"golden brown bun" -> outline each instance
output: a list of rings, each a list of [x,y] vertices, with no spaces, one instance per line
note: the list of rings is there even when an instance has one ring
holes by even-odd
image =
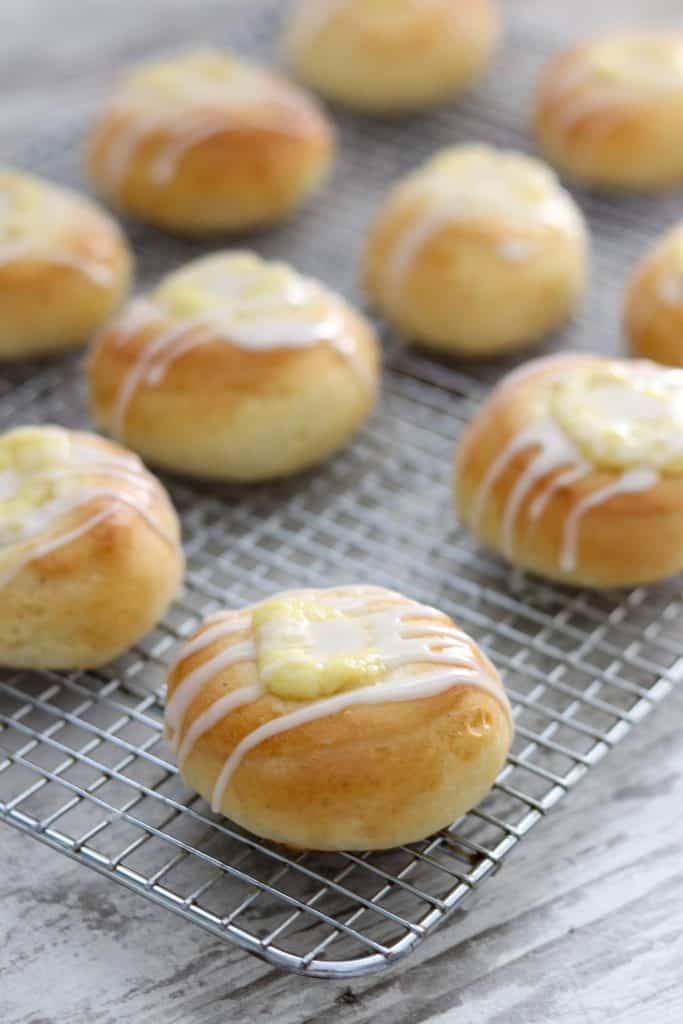
[[[72,506],[54,516],[27,542],[19,544],[3,543],[0,533],[0,663],[17,667],[63,669],[96,667],[121,654],[158,622],[181,584],[184,563],[176,514],[164,489],[133,454],[117,445],[90,434],[40,427],[35,432],[58,431],[81,449],[109,465],[87,468],[77,481],[80,488],[89,487],[95,492],[90,498],[77,491]],[[124,473],[133,473],[134,482],[121,479],[121,466]],[[0,502],[0,531],[2,526],[2,506]]]
[[[112,218],[84,197],[46,181],[21,172],[0,168],[0,362],[50,354],[81,345],[100,327],[120,304],[128,289],[132,272],[132,257],[122,232]]]
[[[683,34],[647,31],[605,35],[559,54],[544,69],[537,90],[533,122],[536,137],[547,158],[560,170],[581,181],[597,187],[647,190],[683,185]]]
[[[87,160],[90,177],[98,191],[112,204],[152,224],[174,232],[198,235],[240,231],[277,222],[297,208],[316,190],[329,169],[334,149],[334,128],[315,102],[295,87],[265,70],[214,51],[195,53],[144,66],[125,79],[95,125],[89,141]]]
[[[455,685],[437,695],[399,701],[352,705],[266,738],[246,753],[231,775],[220,804],[220,812],[256,834],[298,848],[325,850],[385,848],[421,839],[450,824],[486,796],[503,764],[513,735],[501,681],[491,664],[470,638],[465,638],[473,664],[496,692],[486,692],[471,684]],[[180,767],[187,783],[209,801],[227,758],[253,730],[310,704],[306,701],[281,699],[266,690],[260,697],[228,713],[199,737]],[[177,735],[166,718],[166,734],[177,750],[194,722],[220,698],[241,687],[259,683],[257,665],[251,660],[215,672],[187,708]],[[242,629],[180,659],[168,677],[168,701],[192,671],[208,662],[219,653],[254,636],[250,624]],[[405,597],[373,587],[367,602],[372,611],[410,603]],[[406,683],[436,666],[416,663],[406,670]],[[451,619],[445,615],[427,620],[431,628],[452,626]],[[250,614],[251,608],[226,614],[222,621],[231,622]],[[339,588],[322,594],[342,593],[350,588]]]
[[[635,355],[673,366],[683,366],[683,225],[678,225],[661,238],[646,254],[633,275],[627,291],[625,307],[625,328],[631,351]]]
[[[555,580],[599,588],[637,585],[673,575],[683,568],[683,474],[677,471],[656,476],[648,486],[607,496],[585,510],[578,523],[573,565],[565,561],[572,515],[582,502],[607,487],[618,486],[623,470],[603,463],[588,451],[578,448],[588,462],[577,479],[561,483],[561,477],[578,464],[574,460],[551,457],[545,467],[536,462],[538,473],[531,469],[533,460],[543,454],[542,446],[531,439],[514,450],[511,445],[546,417],[551,389],[576,373],[624,373],[642,377],[645,385],[652,375],[660,372],[667,387],[670,373],[651,363],[637,363],[575,354],[531,361],[502,381],[481,407],[459,442],[456,455],[455,482],[457,515],[485,546],[503,554],[513,564]],[[485,500],[481,501],[488,473],[496,476]],[[541,514],[532,514],[544,494],[545,504]]]
[[[326,97],[359,111],[390,114],[423,109],[463,90],[487,68],[497,48],[500,35],[500,18],[495,0],[434,0],[430,3],[400,0],[301,0],[291,18],[284,39],[284,50],[288,62],[301,80]]]
[[[117,415],[117,404],[129,378],[166,331],[180,330],[181,338],[190,334],[192,318],[172,315],[157,305],[158,320],[131,332],[126,313],[106,329],[93,347],[88,366],[90,405],[94,421],[154,463],[189,475],[241,481],[252,481],[290,474],[315,464],[343,445],[372,409],[378,388],[379,349],[371,326],[336,295],[311,283],[318,297],[315,317],[322,320],[332,316],[338,318],[342,335],[352,350],[347,356],[325,340],[298,347],[300,338],[279,340],[277,324],[271,346],[258,351],[232,343],[235,328],[210,326],[202,344],[172,361],[160,382],[141,381],[129,400],[124,418]],[[259,273],[282,275],[295,284],[304,280],[282,265],[264,263],[249,253],[219,254],[186,266],[185,271],[226,260],[247,261]],[[320,339],[327,335],[321,325]]]
[[[520,347],[540,339],[568,318],[586,285],[586,235],[581,213],[547,167],[523,155],[482,146],[463,146],[443,151],[392,190],[371,229],[366,248],[363,271],[364,287],[370,300],[398,330],[431,349],[468,356],[490,355]],[[412,250],[409,260],[401,254]]]

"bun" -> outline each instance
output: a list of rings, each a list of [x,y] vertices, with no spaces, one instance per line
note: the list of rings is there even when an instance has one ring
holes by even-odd
[[[128,290],[132,271],[132,258],[122,232],[111,218],[82,196],[44,180],[15,170],[0,168],[0,362],[46,355],[82,345],[119,305]]]
[[[95,125],[89,141],[87,163],[94,186],[112,204],[145,221],[176,233],[198,235],[242,231],[279,221],[301,205],[318,188],[331,163],[334,146],[333,128],[316,103],[301,91],[267,71],[219,51],[197,52],[144,65],[132,71],[121,83]]]
[[[0,663],[16,667],[52,669],[94,668],[121,654],[158,622],[179,587],[183,570],[178,521],[166,492],[133,454],[93,435],[46,426],[16,429],[0,438]]]
[[[683,366],[683,223],[670,230],[648,251],[632,277],[627,292],[625,308],[625,327],[631,350],[635,355],[673,366]]]
[[[489,355],[513,349],[538,340],[568,318],[585,286],[587,236],[581,212],[550,170],[537,161],[517,153],[470,145],[443,150],[392,190],[371,229],[364,259],[364,285],[369,298],[397,329],[431,349],[470,356]]]
[[[250,252],[223,252],[195,261],[164,279],[152,295],[131,305],[100,337],[91,354],[88,370],[91,410],[96,423],[153,462],[179,472],[218,479],[253,481],[292,473],[316,463],[345,443],[371,410],[378,386],[379,350],[371,327],[336,295],[282,263],[266,263]]]
[[[503,380],[476,415],[459,444],[456,461],[456,503],[460,519],[484,545],[503,554],[513,564],[544,576],[574,584],[602,588],[648,583],[675,574],[683,568],[683,382],[679,373],[645,361],[631,362],[575,354],[532,361]]]
[[[642,31],[615,33],[594,39],[558,55],[544,70],[537,91],[534,116],[534,128],[537,139],[547,158],[560,170],[589,185],[606,188],[648,190],[683,185],[683,33]]]
[[[450,96],[458,94],[473,82],[490,64],[499,42],[500,18],[495,0],[381,0],[370,3],[365,0],[300,0],[291,18],[284,39],[285,57],[300,79],[327,98],[360,111],[391,114],[427,108]]]
[[[508,751],[513,729],[509,706],[498,674],[476,645],[442,613],[379,587],[354,586],[320,590],[290,591],[240,611],[227,611],[209,619],[182,649],[169,677],[165,735],[175,750],[183,778],[220,812],[258,835],[298,848],[325,850],[385,848],[418,840],[449,824],[481,800],[493,784]]]

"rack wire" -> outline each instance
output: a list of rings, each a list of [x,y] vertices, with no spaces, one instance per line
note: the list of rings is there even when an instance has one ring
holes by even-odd
[[[0,818],[51,847],[280,967],[314,976],[347,977],[385,968],[407,954],[467,898],[571,787],[668,693],[683,671],[680,589],[673,583],[615,593],[591,593],[515,576],[500,561],[479,550],[453,520],[449,473],[454,441],[500,367],[458,369],[390,345],[382,405],[353,445],[318,471],[268,487],[218,488],[167,481],[181,515],[188,563],[185,591],[156,629],[118,662],[94,673],[0,671]],[[183,784],[164,744],[161,725],[164,670],[178,642],[218,607],[243,605],[282,587],[368,581],[395,588],[445,609],[480,642],[505,675],[518,729],[513,749],[492,793],[464,818],[426,841],[386,852],[291,855],[218,817]],[[258,242],[259,249],[316,271],[353,297],[353,260],[370,213],[390,180],[437,146],[470,136],[525,147],[520,111],[536,68],[553,43],[513,29],[506,54],[494,78],[459,106],[411,123],[379,124],[342,117],[340,162],[329,192],[302,218]],[[577,323],[552,344],[613,350],[619,293],[628,266],[649,238],[673,219],[673,203],[580,196],[594,230],[596,288]],[[86,422],[78,356],[48,366],[19,368],[0,381],[0,427],[40,420],[82,427]],[[65,181],[78,183],[76,160],[83,118],[73,111],[44,140],[18,140],[15,161]],[[131,225],[143,281],[195,254],[199,248]],[[242,46],[260,54],[267,51],[276,6],[245,5]],[[339,252],[351,253],[348,266],[340,266]]]

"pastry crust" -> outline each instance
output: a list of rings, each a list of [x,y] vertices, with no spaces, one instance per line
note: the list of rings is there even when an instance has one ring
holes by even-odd
[[[94,186],[111,204],[157,226],[181,234],[204,235],[245,230],[271,224],[289,215],[317,189],[330,167],[334,150],[334,129],[317,103],[296,87],[269,72],[223,53],[209,50],[140,67],[123,80],[91,132],[86,163]]]
[[[538,142],[548,160],[571,177],[596,187],[641,190],[652,190],[683,185],[683,33],[642,31],[600,37],[561,53],[550,62],[542,73],[536,94],[533,127]]]
[[[678,225],[659,239],[645,255],[633,274],[627,290],[624,314],[625,329],[631,352],[637,356],[673,366],[683,366],[683,225]]]
[[[300,0],[288,24],[283,43],[286,60],[301,80],[327,98],[359,111],[381,114],[392,114],[424,109],[464,90],[489,66],[498,47],[501,27],[497,4],[492,0],[372,0]]]
[[[82,345],[108,318],[120,304],[129,288],[132,271],[132,257],[123,234],[113,219],[83,196],[39,178],[18,171],[0,168],[0,362],[47,355]]]
[[[184,565],[176,514],[164,489],[131,452],[94,435],[41,426],[34,433],[61,435],[70,447],[69,462],[61,462],[30,482],[33,487],[53,474],[58,487],[67,489],[44,507],[44,517],[26,540],[12,541],[12,534],[2,530],[2,502],[0,513],[0,663],[17,667],[58,669],[91,668],[104,664],[128,649],[161,618],[180,585]]]
[[[467,356],[492,355],[536,342],[569,317],[584,289],[587,269],[587,237],[581,212],[547,167],[521,154],[480,146],[463,146],[443,151],[392,190],[371,228],[364,257],[363,280],[368,297],[400,332],[432,349]]]
[[[503,380],[479,410],[456,447],[455,493],[458,518],[486,547],[503,554],[514,565],[562,582],[599,588],[637,585],[668,577],[683,569],[683,472],[656,472],[645,459],[629,468],[606,465],[558,430],[547,431],[548,402],[552,387],[578,373],[622,373],[646,380],[657,379],[680,390],[681,383],[653,363],[634,363],[577,354],[533,360]],[[673,428],[667,440],[675,441]],[[628,427],[614,435],[628,434]]]
[[[186,781],[225,815],[259,835],[298,848],[326,850],[385,848],[421,839],[447,825],[478,803],[492,786],[507,754],[513,732],[509,709],[498,674],[473,641],[459,633],[470,675],[429,696],[426,692],[415,699],[398,699],[395,684],[381,680],[364,689],[341,694],[341,710],[315,702],[283,699],[259,687],[258,669],[253,657],[223,668],[209,665],[217,657],[253,641],[252,608],[224,613],[203,624],[169,675],[166,734],[181,757],[181,770]],[[298,592],[328,601],[361,594],[370,613],[397,608],[413,614],[414,634],[428,629],[435,649],[441,649],[455,629],[447,616],[427,608],[424,619],[413,610],[424,608],[402,596],[374,586]],[[234,751],[254,730],[312,705],[317,716],[260,740],[235,763]],[[198,735],[201,716],[246,686],[245,694],[254,698],[217,717],[212,726]],[[178,691],[202,665],[205,679],[184,711],[178,703]],[[416,685],[427,674],[433,677],[436,665],[415,663],[403,668],[400,686]],[[379,694],[386,685],[395,691],[373,703],[346,702],[347,698]],[[223,767],[233,754],[233,772],[226,778]],[[216,794],[217,781],[223,772],[223,788]],[[186,742],[191,729],[196,733],[194,743]],[[448,632],[442,641],[436,635],[443,628]],[[221,627],[234,631],[216,637]]]
[[[157,301],[147,302],[150,320],[138,319],[134,305],[103,332],[92,350],[88,366],[90,405],[94,421],[158,465],[194,476],[250,482],[290,474],[317,463],[345,443],[371,410],[378,390],[379,350],[372,327],[338,296],[280,264],[268,264],[249,253],[223,253],[189,265],[184,269],[226,267],[225,284],[229,288],[234,265],[249,267],[257,286],[264,275],[276,274],[279,307],[247,307],[254,316],[247,327],[261,336],[243,334],[244,322],[214,320],[209,313],[198,331],[196,316],[177,316]],[[293,326],[287,319],[292,313],[303,318]],[[163,369],[155,376],[154,365]],[[124,409],[121,400],[128,390]]]

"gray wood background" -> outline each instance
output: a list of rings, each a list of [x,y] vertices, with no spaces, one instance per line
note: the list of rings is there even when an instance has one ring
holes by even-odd
[[[683,798],[683,689],[652,715],[552,813],[478,895],[469,913],[458,915],[397,969],[347,985],[286,976],[4,827],[0,830],[0,1022],[10,1024],[122,1024],[144,1021],[177,1024],[274,1021],[284,1024],[331,1020],[356,1024],[410,1024],[437,1020],[471,1024],[603,1024],[666,1024],[683,1021],[683,862]],[[226,0],[0,0],[0,158],[8,139],[36,132],[63,107],[88,110],[116,67],[151,50],[203,38],[194,28],[199,7],[202,25],[224,19],[227,43],[238,30],[236,4]],[[559,38],[572,38],[600,25],[683,22],[680,0],[503,0],[509,16]]]

